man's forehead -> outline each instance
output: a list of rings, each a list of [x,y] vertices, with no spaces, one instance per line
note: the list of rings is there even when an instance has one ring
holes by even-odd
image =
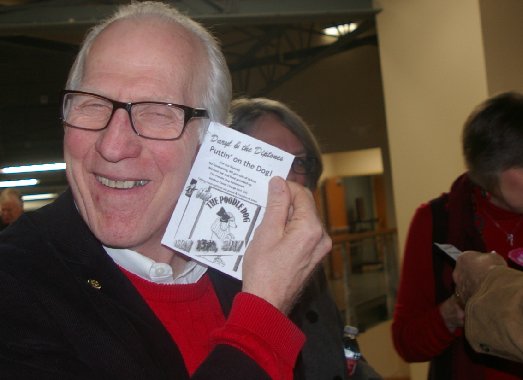
[[[134,79],[148,87],[156,87],[155,81],[164,84],[168,83],[174,88],[187,90],[206,62],[206,57],[202,43],[198,38],[184,28],[172,22],[160,21],[155,23],[152,19],[133,20],[120,20],[109,26],[94,41],[86,61],[83,83],[88,87],[94,79],[96,88],[102,76],[108,75],[114,78],[113,74],[130,81]],[[173,101],[171,98],[165,101]]]
[[[0,206],[3,208],[9,208],[16,207],[18,203],[17,202],[16,200],[12,199],[9,199],[2,201]]]
[[[202,41],[191,31],[176,22],[151,16],[134,19],[125,19],[116,21],[108,26],[96,37],[91,48],[91,52],[99,50],[103,48],[112,48],[124,51],[128,50],[132,53],[138,54],[143,51],[146,51],[148,56],[153,57],[159,56],[166,53],[174,53],[178,52],[177,56],[191,54],[193,54],[202,49]],[[158,49],[159,45],[163,48]]]

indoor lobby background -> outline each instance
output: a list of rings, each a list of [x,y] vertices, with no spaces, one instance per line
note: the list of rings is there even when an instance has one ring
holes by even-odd
[[[310,123],[325,154],[326,172],[322,179],[362,176],[381,176],[386,224],[396,235],[395,259],[400,269],[404,241],[412,215],[420,204],[448,190],[451,183],[464,169],[461,147],[461,129],[464,121],[473,108],[489,96],[508,90],[523,91],[523,0],[374,0],[377,43],[364,45],[320,60],[263,95],[280,100],[288,104]],[[395,352],[390,339],[390,315],[387,320],[374,324],[359,335],[360,345],[368,361],[387,379],[404,379],[421,380],[426,378],[427,363],[405,364]],[[9,56],[0,52],[0,69]],[[25,62],[39,71],[39,62]],[[0,112],[0,130],[6,121]],[[0,154],[2,149],[9,141],[0,141]],[[23,80],[21,86],[32,85]],[[274,1],[275,12],[279,4]],[[38,76],[45,77],[45,71]]]
[[[448,190],[451,183],[464,169],[461,147],[461,131],[463,123],[473,108],[489,96],[511,90],[523,92],[523,2],[519,0],[375,0],[373,5],[381,11],[376,15],[378,47],[367,46],[323,61],[269,95],[290,102],[313,126],[326,152],[340,152],[379,147],[382,153],[384,176],[388,178],[392,196],[400,265],[404,241],[413,212],[422,203]],[[409,378],[416,380],[426,379],[427,363],[406,365],[394,351],[390,336],[390,322],[384,322],[362,333],[360,339],[364,354],[385,378]],[[373,171],[362,157],[361,164],[367,168],[360,170],[353,162],[350,169],[360,174],[366,170]],[[353,172],[341,172],[336,175],[353,175]]]

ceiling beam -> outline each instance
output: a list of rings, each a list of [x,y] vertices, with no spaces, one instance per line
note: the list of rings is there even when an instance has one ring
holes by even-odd
[[[232,25],[272,23],[272,24],[311,20],[322,20],[335,22],[341,19],[358,19],[370,17],[378,13],[379,9],[373,8],[371,0],[290,0],[282,1],[260,0],[179,0],[170,2],[182,12],[205,24],[220,25]],[[44,0],[35,2],[21,2],[17,5],[8,5],[0,6],[0,35],[14,35],[23,33],[29,30],[43,28],[86,28],[96,23],[111,14],[117,6],[118,1],[52,0]]]

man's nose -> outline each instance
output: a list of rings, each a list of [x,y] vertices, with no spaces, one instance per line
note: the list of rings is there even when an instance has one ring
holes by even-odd
[[[96,149],[107,161],[116,162],[126,158],[133,158],[138,156],[141,150],[141,144],[143,139],[136,134],[133,129],[131,123],[130,115],[127,109],[116,109],[113,113],[106,129],[102,130],[96,144]]]

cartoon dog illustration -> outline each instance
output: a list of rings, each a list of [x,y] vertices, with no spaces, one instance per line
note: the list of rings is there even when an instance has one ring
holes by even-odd
[[[231,232],[231,229],[237,228],[234,217],[232,213],[228,212],[222,207],[221,207],[217,214],[218,217],[211,226],[212,239],[215,235],[219,240],[234,240],[234,236]]]

